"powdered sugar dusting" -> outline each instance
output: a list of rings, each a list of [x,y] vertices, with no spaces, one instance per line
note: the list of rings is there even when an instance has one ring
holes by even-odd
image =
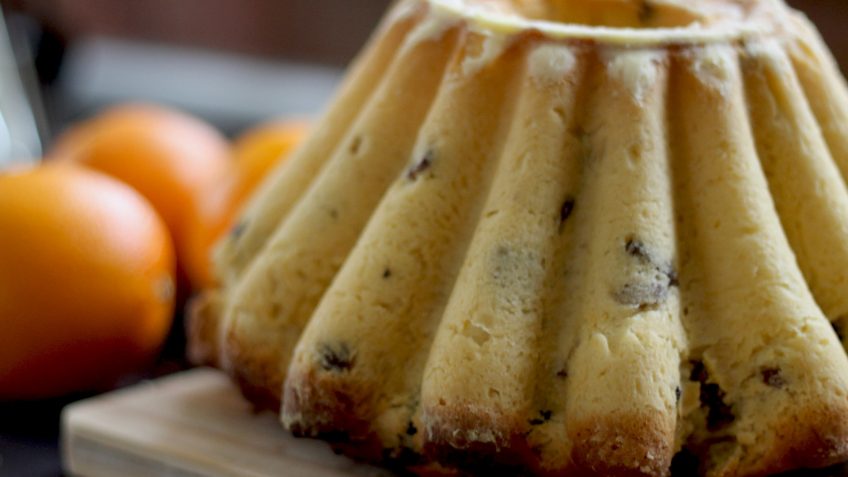
[[[462,69],[463,75],[468,76],[474,74],[499,57],[508,46],[510,38],[504,35],[499,35],[485,34],[485,38],[483,41],[482,48],[479,54],[475,56],[469,56],[465,58],[462,64]]]
[[[719,45],[710,45],[691,49],[687,54],[690,58],[690,67],[696,78],[706,85],[711,87],[719,92],[723,95],[727,94],[729,83],[734,76],[733,69],[737,67],[735,51],[731,47]]]
[[[575,68],[577,61],[575,54],[569,46],[562,44],[545,44],[536,48],[529,57],[529,70],[532,77],[537,80],[546,83],[555,83],[560,82],[567,78]]]
[[[662,53],[657,50],[650,49],[644,50],[624,50],[614,49],[606,52],[605,57],[608,73],[612,79],[619,82],[630,92],[637,103],[642,103],[658,78],[658,68],[662,61]]]

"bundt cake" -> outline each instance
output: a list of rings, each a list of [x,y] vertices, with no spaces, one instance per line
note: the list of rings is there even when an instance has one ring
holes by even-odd
[[[673,463],[707,476],[758,476],[800,468],[821,467],[848,460],[848,358],[840,340],[848,308],[848,88],[813,26],[779,0],[406,0],[394,5],[307,142],[260,190],[215,256],[221,286],[197,299],[189,323],[191,358],[227,370],[256,405],[280,411],[284,426],[299,435],[323,438],[354,457],[422,472],[467,474],[665,476]]]

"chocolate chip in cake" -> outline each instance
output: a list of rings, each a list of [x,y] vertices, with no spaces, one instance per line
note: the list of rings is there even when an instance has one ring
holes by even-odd
[[[241,221],[232,228],[229,235],[232,240],[238,240],[243,234],[246,230],[247,226],[247,221]]]
[[[644,311],[656,307],[666,299],[669,289],[669,285],[667,281],[663,279],[648,281],[640,283],[627,283],[613,294],[616,301],[623,305],[631,306],[635,306]]]
[[[412,436],[416,435],[418,431],[416,427],[412,421],[410,421],[407,426],[406,433],[408,436]]]
[[[640,241],[632,237],[630,237],[626,240],[625,247],[626,252],[632,256],[639,258],[647,262],[652,262],[651,258],[647,249],[645,245]]]
[[[777,389],[781,389],[787,384],[785,378],[783,377],[780,369],[775,367],[765,367],[761,369],[761,376],[764,384]]]
[[[387,279],[391,277],[392,275],[392,273],[390,269],[388,268],[386,268],[383,273],[382,276],[384,279]]]
[[[363,140],[361,136],[357,135],[351,142],[349,148],[349,153],[352,155],[357,155],[361,148]]]
[[[669,286],[672,287],[678,287],[679,285],[679,278],[676,271],[671,267],[669,267],[665,272],[666,275],[669,279]]]
[[[432,151],[428,150],[421,159],[410,168],[407,172],[407,178],[411,181],[415,181],[421,173],[429,169],[432,165],[434,159]]]
[[[564,369],[559,369],[561,370],[557,371],[556,376],[559,378],[564,379],[568,377],[568,372]]]
[[[692,368],[690,375],[690,380],[698,382],[704,382],[708,379],[708,375],[705,367],[702,361],[690,361]]]
[[[564,202],[561,207],[559,216],[560,224],[560,230],[561,232],[566,222],[573,212],[575,205],[575,199],[569,196]]]
[[[725,394],[717,384],[711,383],[701,386],[701,402],[705,404],[708,408],[707,424],[708,430],[717,430],[726,426],[733,422],[734,418],[731,408],[723,402]]]
[[[643,242],[631,236],[626,239],[625,246],[626,253],[640,260],[643,264],[651,266],[668,277],[669,286],[675,287],[679,285],[679,279],[676,271],[672,265],[661,263]]]
[[[328,211],[329,216],[334,220],[338,219],[339,215],[338,209],[332,208]]]
[[[536,426],[541,425],[550,420],[552,416],[553,412],[549,410],[540,410],[539,413],[539,417],[534,418],[528,421],[530,425]]]
[[[682,395],[682,391],[679,385],[678,387],[675,387],[675,396],[676,402],[680,402]]]
[[[625,252],[630,256],[636,258],[643,267],[648,267],[648,271],[643,269],[643,273],[636,275],[632,281],[625,284],[613,292],[614,299],[624,305],[637,307],[642,311],[654,308],[666,300],[671,288],[678,285],[678,279],[673,267],[658,263],[649,249],[644,243],[633,237],[629,237],[625,242]]]
[[[656,13],[656,8],[650,0],[644,0],[639,4],[638,17],[639,22],[643,25],[648,24],[652,20]]]
[[[692,371],[690,376],[690,380],[700,382],[700,393],[699,397],[702,406],[707,408],[707,429],[710,431],[718,430],[732,423],[735,418],[730,407],[724,402],[725,394],[718,384],[709,382],[709,375],[707,369],[702,361],[692,361]]]
[[[325,344],[319,345],[318,351],[320,359],[320,365],[323,370],[337,372],[349,371],[353,367],[355,360],[355,356],[344,342],[335,345]]]

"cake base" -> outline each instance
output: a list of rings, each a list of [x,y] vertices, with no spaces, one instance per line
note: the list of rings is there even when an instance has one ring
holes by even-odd
[[[320,477],[389,476],[387,471],[355,463],[348,459],[334,454],[327,445],[318,441],[294,438],[280,427],[274,414],[267,412],[256,414],[224,373],[206,369],[196,369],[71,405],[63,413],[63,462],[67,474],[91,477],[121,475],[129,477],[157,475],[186,476]],[[848,465],[814,471],[804,470],[784,475],[796,477],[848,477]]]

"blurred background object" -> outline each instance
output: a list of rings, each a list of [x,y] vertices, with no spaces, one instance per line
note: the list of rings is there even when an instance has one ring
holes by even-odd
[[[848,22],[848,3],[844,0],[786,0],[789,4],[805,13],[815,23],[840,65],[844,75],[848,68],[848,38],[845,34],[845,27]]]
[[[68,122],[87,116],[106,105],[126,100],[146,100],[168,104],[199,116],[231,134],[257,122],[279,116],[309,116],[321,108],[339,81],[342,69],[359,50],[391,0],[197,0],[148,0],[143,2],[104,0],[1,0],[6,11],[32,19],[30,37],[52,131],[61,131]]]
[[[366,39],[392,0],[147,0],[143,2],[106,0],[0,0],[6,10],[27,17],[39,78],[43,87],[51,131],[59,131],[70,121],[86,116],[109,103],[130,100],[162,101],[202,117],[230,134],[251,124],[277,116],[304,116],[317,112],[333,91],[343,69]],[[848,2],[840,0],[788,0],[795,7],[805,11],[816,22],[842,66],[848,64],[848,43],[841,31],[848,18]]]
[[[20,30],[9,29],[1,11],[0,13],[0,167],[11,163],[28,162],[41,155],[41,145],[39,132],[36,123],[36,114],[41,111],[38,95],[38,83],[33,74],[31,60],[32,56],[27,41],[19,41]]]

